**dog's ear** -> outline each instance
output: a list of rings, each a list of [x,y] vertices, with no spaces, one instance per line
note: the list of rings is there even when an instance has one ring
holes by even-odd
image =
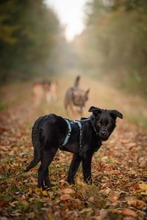
[[[80,120],[84,120],[88,118],[85,117],[81,117],[83,118],[80,118]]]
[[[92,106],[91,106],[88,111],[89,112],[91,112],[96,116],[102,112],[102,109]]]
[[[121,119],[123,119],[123,114],[116,110],[110,110],[110,115],[114,118],[116,119],[118,117]]]
[[[90,89],[88,89],[87,91],[86,89],[85,95],[87,96],[89,93]]]

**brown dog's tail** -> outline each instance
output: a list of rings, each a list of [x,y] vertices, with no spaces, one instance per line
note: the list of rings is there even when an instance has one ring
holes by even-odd
[[[79,87],[80,76],[77,76],[75,80],[74,87],[77,88]]]
[[[39,140],[39,136],[40,136],[38,129],[38,126],[34,125],[32,129],[32,141],[34,148],[34,158],[31,162],[27,167],[25,170],[25,172],[29,171],[31,169],[36,166],[39,161],[40,161],[41,157],[41,144]]]

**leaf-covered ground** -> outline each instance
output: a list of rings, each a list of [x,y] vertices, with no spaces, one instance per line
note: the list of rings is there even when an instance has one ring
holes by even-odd
[[[41,115],[53,112],[60,115],[65,116],[63,105],[63,98],[65,90],[68,86],[65,82],[65,78],[59,82],[58,95],[58,100],[49,104],[43,103],[37,109],[33,104],[31,94],[31,83],[12,85],[1,89],[2,95],[2,99],[0,119],[0,156],[1,160],[0,165],[0,220],[20,219],[49,220],[55,219],[56,220],[81,220],[85,219],[96,220],[137,220],[147,219],[147,133],[143,129],[124,120],[117,120],[117,127],[108,141],[104,143],[100,150],[94,156],[92,165],[93,185],[86,185],[83,180],[81,167],[76,176],[76,184],[71,186],[66,181],[68,169],[72,155],[69,153],[59,151],[50,167],[50,177],[55,186],[47,192],[37,188],[37,170],[38,166],[27,173],[23,172],[27,165],[31,160],[33,156],[33,150],[31,142],[31,128],[35,119]],[[130,113],[135,105],[133,101],[130,106],[129,100],[117,92],[88,78],[82,85],[86,87],[88,84],[91,89],[90,99],[86,105],[84,115],[88,115],[87,110],[90,105],[94,105],[98,107],[113,108],[119,108],[118,110]],[[146,115],[145,102],[140,107],[136,105],[136,108],[143,108],[142,114]],[[73,84],[69,82],[69,87]]]

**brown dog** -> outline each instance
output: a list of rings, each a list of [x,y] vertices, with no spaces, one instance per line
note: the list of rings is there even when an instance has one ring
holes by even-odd
[[[88,99],[89,89],[85,91],[79,88],[79,86],[80,76],[77,76],[75,80],[74,86],[70,88],[66,91],[64,102],[64,106],[65,106],[66,113],[68,113],[68,106],[74,115],[75,114],[79,113],[81,117],[83,113],[83,108]]]
[[[51,101],[56,99],[57,95],[56,96],[57,90],[57,82],[54,80],[50,81],[39,81],[34,83],[33,86],[33,97],[35,105],[39,105],[40,104],[42,100],[46,100],[46,102],[50,103]]]

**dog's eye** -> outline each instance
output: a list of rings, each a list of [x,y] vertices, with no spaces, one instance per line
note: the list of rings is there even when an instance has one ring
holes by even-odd
[[[99,121],[97,124],[98,127],[101,127],[101,123]]]
[[[111,125],[110,121],[109,123],[106,125],[110,127]]]

